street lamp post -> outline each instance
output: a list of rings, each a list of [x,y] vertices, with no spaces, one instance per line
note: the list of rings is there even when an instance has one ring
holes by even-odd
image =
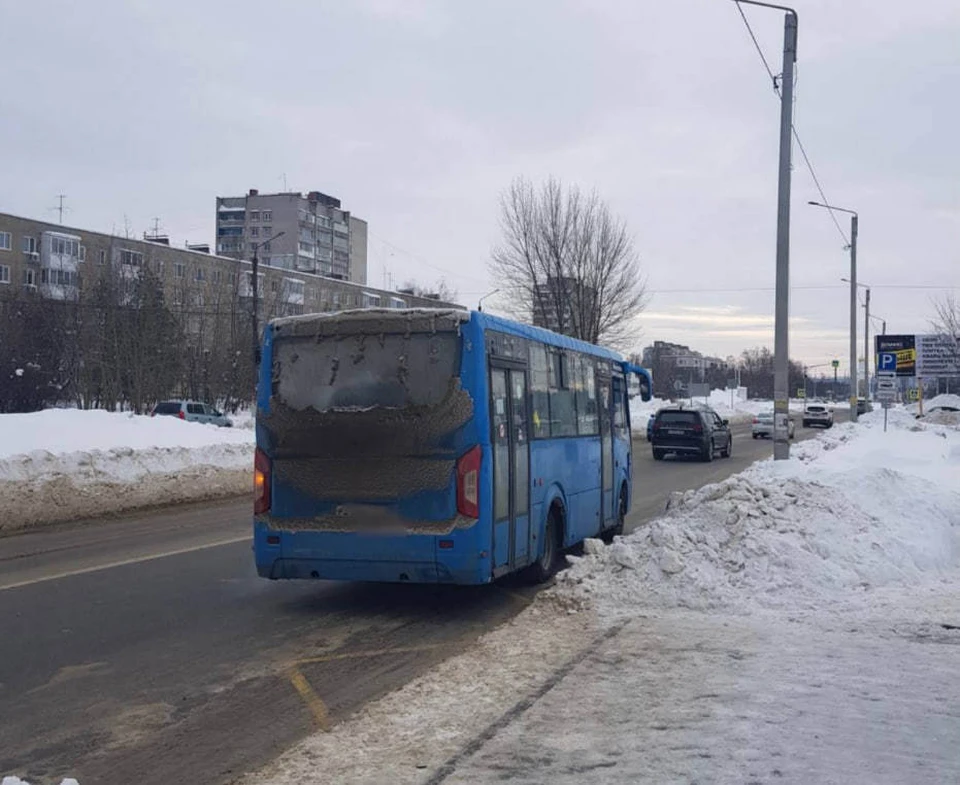
[[[795,9],[756,0],[735,0],[735,2],[785,11],[783,58],[780,79],[781,112],[780,119],[777,230],[775,296],[774,399],[774,460],[789,459],[789,354],[788,331],[789,309],[789,268],[791,157],[794,70],[797,55],[798,19]]]
[[[863,307],[865,308],[864,331],[864,380],[865,399],[869,399],[870,395],[869,378],[869,330],[871,290],[868,284],[858,283],[856,285],[865,289],[865,303]],[[841,281],[850,282],[848,278],[841,278]]]
[[[857,422],[857,365],[856,326],[857,308],[856,285],[857,265],[856,257],[858,228],[858,214],[855,210],[830,205],[810,200],[808,204],[840,212],[851,214],[850,263],[850,364],[851,387],[849,399],[850,407],[850,422]]]
[[[259,264],[258,253],[260,247],[283,235],[285,231],[281,231],[265,239],[252,244],[253,256],[251,261],[252,273],[251,287],[252,293],[252,345],[254,368],[259,367],[261,357],[258,318],[258,303],[259,299],[258,282],[258,268]]]
[[[478,301],[478,312],[482,312],[482,304],[484,300],[500,292],[501,290],[499,287],[481,296]]]

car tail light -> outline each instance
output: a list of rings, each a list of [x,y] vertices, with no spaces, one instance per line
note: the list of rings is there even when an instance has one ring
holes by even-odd
[[[693,433],[698,433],[698,434],[703,432],[703,427],[701,423],[697,423],[692,426]]]
[[[754,424],[758,424],[760,422],[758,418],[756,417],[755,416],[752,420],[753,425]]]
[[[271,500],[270,481],[271,469],[270,460],[262,450],[257,447],[255,454],[254,489],[255,493],[254,502],[254,514],[262,514],[270,511]]]
[[[182,420],[186,419],[184,411],[181,409],[178,413],[178,417]]]
[[[457,510],[463,516],[475,519],[479,517],[479,475],[482,453],[479,445],[472,448],[457,461]]]

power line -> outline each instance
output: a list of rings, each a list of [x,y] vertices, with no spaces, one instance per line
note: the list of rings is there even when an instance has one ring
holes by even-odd
[[[477,283],[486,284],[486,282],[478,278],[460,273],[455,273],[432,263],[428,261],[419,255],[402,248],[380,236],[374,234],[368,231],[369,236],[387,246],[402,254],[411,258],[427,267],[431,268],[448,276],[456,276],[470,280]]]
[[[764,54],[756,36],[739,2],[736,2],[736,6],[757,51],[764,67],[771,80],[775,94],[781,98],[780,86]],[[830,204],[800,137],[796,125],[792,123],[791,128],[793,137],[796,141],[804,161],[823,203],[828,206]],[[828,211],[833,222],[844,243],[845,247],[849,245],[849,241],[838,221],[834,211],[828,207]]]

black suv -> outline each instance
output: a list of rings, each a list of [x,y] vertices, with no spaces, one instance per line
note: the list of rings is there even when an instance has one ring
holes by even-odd
[[[721,419],[712,409],[698,409],[673,406],[660,409],[653,424],[651,441],[653,458],[660,461],[668,453],[679,455],[695,455],[706,461],[712,461],[717,450],[724,457],[730,457],[732,449],[732,436],[727,419]]]

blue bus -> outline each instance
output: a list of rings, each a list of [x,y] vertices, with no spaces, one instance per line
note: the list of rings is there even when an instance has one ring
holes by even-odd
[[[627,380],[630,373],[640,376],[640,397],[650,399],[651,376],[608,349],[484,313],[449,309],[366,309],[276,319],[266,326],[257,396],[254,526],[254,552],[258,574],[265,578],[472,584],[482,584],[523,569],[532,581],[545,581],[555,569],[562,551],[586,538],[620,533],[631,502],[631,446]]]

